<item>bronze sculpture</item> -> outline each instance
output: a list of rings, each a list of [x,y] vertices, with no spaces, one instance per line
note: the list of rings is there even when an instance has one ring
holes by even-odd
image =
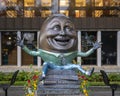
[[[87,71],[84,70],[80,65],[74,64],[71,62],[78,56],[85,57],[90,55],[91,54],[97,49],[101,47],[101,43],[97,42],[94,43],[92,48],[86,52],[80,52],[77,50],[77,46],[78,40],[77,35],[74,24],[72,22],[69,17],[66,16],[62,14],[53,14],[53,15],[47,18],[44,22],[41,28],[39,39],[39,46],[40,48],[36,51],[29,50],[24,44],[24,39],[22,40],[18,40],[18,46],[22,47],[23,50],[29,54],[33,56],[40,56],[43,60],[44,61],[42,71],[42,75],[41,80],[43,80],[45,78],[48,68],[52,69],[56,69],[60,70],[65,69],[77,69],[83,73],[90,76],[93,73],[94,69],[94,68],[91,69]]]

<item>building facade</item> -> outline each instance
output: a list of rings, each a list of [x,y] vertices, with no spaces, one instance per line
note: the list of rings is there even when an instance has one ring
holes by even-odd
[[[47,17],[52,14],[56,13],[60,13],[65,14],[65,15],[70,17],[74,23],[78,33],[79,42],[78,43],[78,50],[81,51],[86,51],[92,47],[92,42],[99,41],[103,43],[101,48],[100,48],[90,56],[85,58],[77,58],[78,62],[82,64],[82,65],[86,65],[105,66],[112,65],[116,66],[120,66],[120,23],[119,25],[120,19],[120,1],[118,0],[0,0],[0,54],[0,65],[11,65],[20,66],[33,64],[39,66],[37,67],[41,67],[42,61],[40,57],[33,57],[24,52],[20,47],[16,46],[16,41],[17,37],[21,38],[25,37],[25,43],[31,50],[35,50],[39,47],[39,43],[38,39],[40,31],[41,26],[46,17]]]

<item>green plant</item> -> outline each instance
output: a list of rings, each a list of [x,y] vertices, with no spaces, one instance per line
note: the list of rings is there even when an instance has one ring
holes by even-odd
[[[25,88],[25,96],[35,96],[35,92],[36,92],[39,79],[40,78],[38,78],[40,74],[41,76],[41,71],[39,70],[35,70],[32,68],[32,64],[30,67],[31,67],[31,71],[29,72],[27,72],[29,73],[24,75],[25,77],[26,82],[24,86]]]
[[[92,75],[93,76],[91,76],[88,78],[87,78],[90,85],[91,86],[104,86],[104,85],[101,74],[99,73],[94,72]],[[29,72],[24,71],[20,71],[16,79],[15,85],[24,85],[24,84],[26,81],[26,76]],[[7,73],[1,72],[0,73],[0,84],[3,83],[9,82],[12,75],[12,72]],[[108,73],[109,79],[110,77],[110,82],[113,83],[111,82],[115,83],[120,84],[120,73]]]
[[[91,75],[88,79],[88,81],[93,82],[98,82],[102,81],[102,77],[100,73],[93,73],[92,76]]]
[[[88,86],[89,88],[88,76],[84,75],[80,73],[78,73],[78,78],[79,78],[81,82],[80,87],[81,92],[84,93],[85,96],[90,96],[88,94],[89,90]]]
[[[120,81],[120,73],[110,73],[108,74],[110,81]]]

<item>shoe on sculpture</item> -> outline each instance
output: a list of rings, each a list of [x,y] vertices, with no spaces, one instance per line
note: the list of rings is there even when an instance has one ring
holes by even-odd
[[[90,70],[86,71],[86,75],[91,76],[94,71],[94,68],[93,68]]]
[[[45,78],[45,76],[41,75],[39,79],[41,81],[43,81]]]

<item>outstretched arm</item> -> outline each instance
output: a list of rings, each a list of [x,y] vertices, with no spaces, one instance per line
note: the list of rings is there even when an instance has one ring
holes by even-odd
[[[40,56],[40,52],[38,51],[33,51],[28,48],[25,46],[24,45],[22,49],[27,53],[30,55],[35,56]]]
[[[21,41],[21,38],[19,36],[17,39],[17,45],[21,47],[24,51],[30,55],[35,56],[41,55],[40,54],[40,52],[38,51],[33,51],[28,48],[24,45],[24,37]]]
[[[93,48],[92,48],[86,52],[78,52],[78,56],[82,57],[86,57],[92,54],[96,49],[100,48],[102,43],[100,42],[97,42],[93,43]]]

